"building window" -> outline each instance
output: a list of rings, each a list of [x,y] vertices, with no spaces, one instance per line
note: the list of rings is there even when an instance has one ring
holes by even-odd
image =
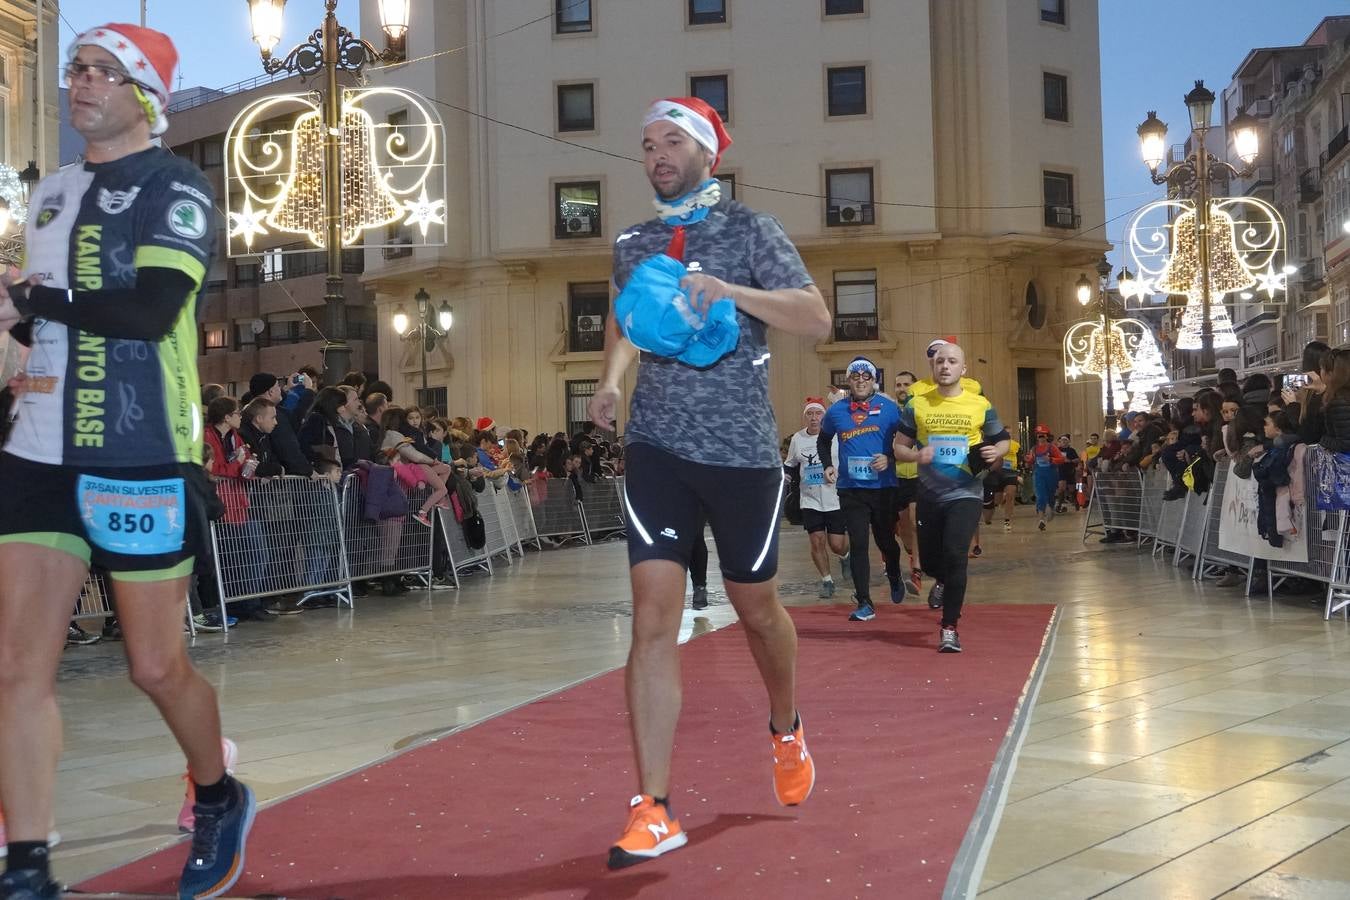
[[[202,148],[203,168],[208,168],[223,166],[223,142],[216,140],[208,140],[203,143]]]
[[[591,0],[555,0],[555,34],[569,34],[591,32],[593,27],[591,5]]]
[[[597,352],[604,350],[604,330],[610,302],[609,287],[606,282],[574,283],[568,285],[569,327],[568,353]]]
[[[243,323],[235,323],[234,327],[235,341],[235,346],[241,349],[248,347],[254,347],[257,343],[257,335],[252,322],[245,322]]]
[[[1043,186],[1045,209],[1045,223],[1047,227],[1075,229],[1079,226],[1079,219],[1074,204],[1073,174],[1045,171],[1043,175]]]
[[[209,328],[205,330],[204,341],[204,345],[206,349],[224,349],[228,347],[228,335],[227,328]]]
[[[594,96],[594,83],[584,83],[582,84],[566,84],[557,86],[557,106],[558,124],[557,128],[558,132],[595,131]]]
[[[237,263],[234,269],[236,287],[246,287],[258,285],[260,276],[258,263]]]
[[[1044,117],[1051,120],[1065,122],[1069,121],[1068,90],[1068,76],[1045,72],[1043,76],[1043,95]]]
[[[688,0],[689,25],[701,25],[725,23],[727,19],[727,0]]]
[[[826,171],[827,197],[826,217],[828,226],[850,226],[874,224],[873,187],[873,170],[869,167]]]
[[[721,184],[724,196],[734,200],[737,199],[737,176],[733,173],[727,173],[725,174],[719,174],[715,176]]]
[[[297,320],[284,320],[282,321],[270,321],[267,328],[269,344],[276,345],[297,343],[301,341],[302,323]]]
[[[425,389],[418,388],[415,392],[415,402],[418,407],[432,407],[436,410],[437,416],[444,416],[448,407],[448,391],[445,386],[429,387]]]
[[[866,0],[825,0],[824,12],[826,16],[843,15],[860,15],[866,13]]]
[[[689,92],[691,96],[704,100],[716,111],[725,123],[730,123],[729,102],[729,77],[725,74],[690,76],[689,81]]]
[[[585,425],[591,421],[587,409],[590,400],[598,386],[597,380],[567,380],[565,384],[565,399],[567,414],[567,435],[579,434]],[[597,429],[594,433],[612,436],[613,432]]]
[[[1040,300],[1038,292],[1034,282],[1028,282],[1025,292],[1025,302],[1027,309],[1027,322],[1034,329],[1041,329],[1045,324],[1047,311],[1044,303]]]
[[[1047,22],[1061,25],[1066,24],[1066,6],[1067,0],[1040,0],[1040,17],[1042,22]]]
[[[838,271],[834,273],[834,296],[835,300],[834,341],[875,341],[879,339],[879,326],[877,304],[877,282],[875,269],[854,271]]]
[[[866,66],[847,66],[827,69],[827,114],[832,117],[862,115],[867,113]]]
[[[555,238],[564,239],[601,237],[601,187],[598,181],[579,182],[562,182],[554,184]]]

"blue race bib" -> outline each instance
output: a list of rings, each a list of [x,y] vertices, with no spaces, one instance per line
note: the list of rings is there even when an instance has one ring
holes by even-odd
[[[96,546],[105,551],[129,556],[148,556],[177,553],[184,545],[186,520],[186,487],[182,478],[148,481],[132,481],[83,475],[77,483],[77,501],[88,538]]]
[[[969,443],[967,438],[963,435],[928,435],[928,445],[934,449],[934,465],[953,467],[965,466],[968,459]]]
[[[871,467],[873,456],[850,456],[847,460],[847,469],[850,479],[856,482],[878,481],[878,473]]]
[[[802,483],[805,486],[820,486],[825,483],[822,464],[817,463],[805,466],[803,470]]]

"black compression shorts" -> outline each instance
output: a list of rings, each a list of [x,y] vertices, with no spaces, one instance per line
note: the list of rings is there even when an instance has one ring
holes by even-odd
[[[842,509],[822,511],[801,507],[802,527],[808,534],[816,532],[826,532],[837,535],[843,535],[847,533],[847,523]]]
[[[916,501],[918,478],[898,478],[895,490],[895,504],[897,511],[901,511]]]
[[[739,583],[760,583],[776,576],[779,522],[785,478],[781,468],[755,469],[708,465],[683,459],[650,444],[634,443],[625,448],[625,504],[629,523],[628,550],[630,566],[652,559],[668,559],[688,568],[694,542],[701,539],[702,524],[706,521],[712,530],[724,580]]]
[[[205,476],[198,478],[183,465],[172,464],[138,468],[86,469],[37,463],[9,454],[0,455],[0,543],[23,543],[60,550],[108,572],[114,579],[134,581],[171,580],[191,573],[196,549],[204,540],[200,489]]]

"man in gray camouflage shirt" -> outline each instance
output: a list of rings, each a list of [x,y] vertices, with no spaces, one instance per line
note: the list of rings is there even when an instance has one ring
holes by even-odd
[[[726,197],[712,174],[730,141],[715,110],[696,98],[671,98],[651,105],[643,125],[644,168],[655,193],[658,217],[619,234],[614,247],[614,284],[622,291],[645,262],[664,252],[683,262],[688,273],[679,285],[690,309],[705,318],[714,301],[732,299],[740,338],[733,350],[710,365],[696,368],[675,358],[642,352],[626,430],[626,504],[629,515],[629,555],[634,611],[626,683],[641,793],[632,800],[625,832],[610,850],[610,868],[626,867],[683,846],[687,838],[669,807],[671,757],[681,698],[677,642],[683,607],[685,572],[704,520],[711,526],[728,595],[740,619],[769,697],[775,792],[781,805],[797,805],[808,797],[816,777],[795,704],[796,631],[776,591],[777,537],[783,481],[777,427],[768,395],[768,327],[820,339],[828,334],[832,319],[822,297],[779,221]],[[619,383],[638,352],[611,315],[607,320],[605,371],[589,409],[593,421],[611,428],[620,398]],[[654,296],[638,302],[671,302]]]

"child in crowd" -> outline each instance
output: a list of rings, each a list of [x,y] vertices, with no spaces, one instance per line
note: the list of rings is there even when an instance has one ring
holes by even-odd
[[[421,433],[410,424],[408,412],[397,406],[389,406],[383,413],[381,423],[384,433],[381,450],[395,470],[401,483],[411,490],[422,484],[428,484],[432,490],[414,517],[423,526],[431,527],[429,511],[438,506],[447,507],[447,483],[451,477],[450,466],[417,449],[414,436]],[[420,412],[414,411],[420,421]]]
[[[1258,485],[1258,510],[1257,521],[1258,533],[1274,547],[1282,547],[1283,537],[1278,527],[1277,500],[1278,489],[1291,484],[1290,464],[1293,460],[1296,446],[1300,442],[1295,425],[1282,410],[1267,413],[1264,419],[1265,452],[1255,459],[1251,468]]]

